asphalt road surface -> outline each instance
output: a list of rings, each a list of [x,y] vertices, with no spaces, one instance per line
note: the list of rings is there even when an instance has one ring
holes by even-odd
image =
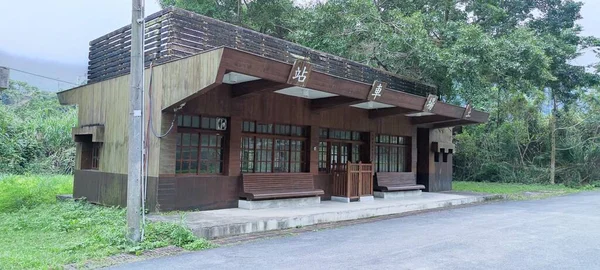
[[[600,192],[588,192],[579,194],[540,200],[502,202],[422,214],[315,232],[304,233],[294,236],[261,240],[239,245],[219,248],[117,266],[115,269],[315,269],[600,269]]]

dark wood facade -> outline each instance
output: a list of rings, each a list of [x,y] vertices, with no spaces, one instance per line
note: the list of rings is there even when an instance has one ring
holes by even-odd
[[[158,202],[160,210],[187,209],[198,209],[202,210],[237,207],[237,203],[241,190],[240,145],[242,136],[241,127],[243,120],[251,120],[265,123],[297,125],[307,127],[310,132],[307,136],[306,150],[308,167],[306,171],[313,175],[314,187],[324,191],[323,200],[329,200],[333,191],[331,174],[318,171],[318,153],[314,150],[319,145],[318,129],[325,128],[363,132],[367,134],[382,134],[414,137],[417,128],[411,125],[408,117],[401,115],[375,119],[369,118],[369,111],[352,107],[338,107],[328,110],[312,110],[311,100],[270,92],[234,98],[235,85],[222,84],[212,91],[187,102],[181,113],[188,115],[205,115],[229,118],[230,123],[224,148],[226,159],[223,175],[215,175],[179,176],[174,174],[160,175],[158,187]],[[361,161],[368,162],[372,160],[374,140],[367,138],[362,141],[366,150],[361,157]],[[416,172],[416,159],[412,159],[410,172],[399,173],[415,180]],[[414,144],[412,154],[416,156],[416,139]]]

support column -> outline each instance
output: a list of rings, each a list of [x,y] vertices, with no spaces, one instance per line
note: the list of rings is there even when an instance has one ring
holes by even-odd
[[[312,175],[316,175],[319,173],[318,168],[318,159],[319,141],[320,123],[319,119],[321,114],[312,112],[311,115],[311,126],[309,127],[308,154],[308,161],[309,171]]]
[[[228,143],[224,157],[224,161],[226,161],[226,167],[224,170],[225,173],[230,176],[237,176],[241,175],[241,162],[240,158],[241,144],[242,120],[240,116],[231,116],[230,118]]]

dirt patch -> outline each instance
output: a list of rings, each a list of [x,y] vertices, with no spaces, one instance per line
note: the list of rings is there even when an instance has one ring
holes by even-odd
[[[146,251],[139,255],[130,254],[126,253],[114,255],[109,257],[95,260],[91,260],[83,263],[66,265],[65,269],[69,270],[74,269],[95,269],[103,267],[107,267],[113,265],[128,263],[162,257],[167,256],[171,256],[183,253],[187,251],[182,248],[174,246],[165,247],[152,250]]]

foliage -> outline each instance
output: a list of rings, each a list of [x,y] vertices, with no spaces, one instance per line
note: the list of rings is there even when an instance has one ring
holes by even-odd
[[[3,91],[0,95],[1,100],[0,107],[0,165],[0,173],[71,173],[74,167],[75,145],[71,137],[71,128],[76,126],[76,108],[68,106],[61,106],[58,102],[56,94],[42,91],[23,82],[10,81],[9,89]]]
[[[583,3],[575,0],[521,0],[515,1],[493,0],[414,0],[410,1],[362,0],[303,1],[303,5],[290,6],[291,1],[243,0],[208,1],[182,0],[160,0],[163,6],[173,5],[279,37],[392,72],[436,84],[438,88],[437,93],[443,101],[465,106],[467,102],[490,113],[490,123],[464,129],[456,138],[458,152],[455,156],[455,178],[466,180],[536,183],[549,183],[556,176],[555,182],[575,186],[600,182],[599,171],[594,169],[600,162],[598,155],[600,126],[597,85],[600,80],[597,70],[593,73],[572,64],[583,48],[600,48],[600,38],[581,36],[581,28],[577,23]],[[260,22],[278,22],[285,31],[274,31],[273,25],[264,28]],[[262,12],[252,12],[253,8]]]
[[[160,222],[146,224],[146,237],[142,243],[136,244],[129,242],[126,237],[126,216],[125,209],[95,206],[84,202],[57,202],[48,198],[40,199],[24,195],[27,188],[42,184],[42,176],[23,177],[17,176],[4,176],[0,181],[3,201],[23,201],[21,209],[0,209],[0,244],[3,248],[0,252],[0,265],[2,269],[56,269],[70,263],[82,263],[88,260],[126,252],[140,253],[145,250],[173,245],[192,250],[204,249],[212,247],[211,243],[193,236],[191,231],[179,224],[162,223]],[[44,190],[51,192],[64,189],[72,189],[72,186],[65,188],[66,183],[72,183],[72,177],[64,176],[46,178]]]
[[[502,106],[511,110],[493,108],[491,121],[484,125],[466,127],[455,137],[458,151],[454,157],[454,175],[456,179],[471,181],[509,182],[518,183],[549,183],[550,173],[548,166],[550,159],[550,134],[552,130],[549,119],[552,115],[541,113],[543,105],[542,101],[515,95]],[[557,132],[557,159],[556,182],[571,186],[594,185],[600,186],[600,171],[596,169],[600,161],[600,117],[598,113],[600,106],[597,90],[590,89],[584,93],[577,94],[582,97],[578,104],[565,107],[564,111],[560,113]],[[499,116],[502,120],[499,124],[496,120]]]

